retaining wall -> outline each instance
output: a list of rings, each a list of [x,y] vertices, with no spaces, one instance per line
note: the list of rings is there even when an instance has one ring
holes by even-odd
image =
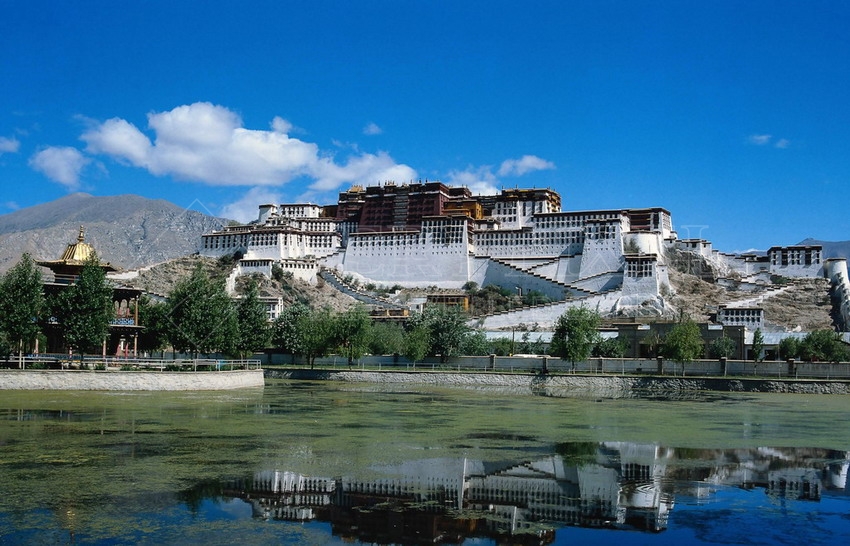
[[[522,394],[540,394],[552,396],[572,396],[622,398],[656,394],[671,397],[681,396],[700,391],[759,392],[812,394],[850,394],[850,381],[823,381],[723,378],[690,378],[657,376],[641,377],[579,375],[506,374],[463,372],[409,372],[383,371],[377,372],[317,370],[298,369],[294,370],[266,369],[266,377],[272,379],[311,380],[327,380],[374,383],[379,384],[419,384],[464,387],[498,387]]]
[[[415,364],[403,357],[368,355],[354,361],[355,366],[365,366],[407,371],[411,370],[432,371],[447,370],[481,372],[487,371],[506,372],[538,372],[544,369],[551,373],[585,373],[666,375],[679,376],[756,377],[763,378],[850,379],[850,363],[825,363],[773,361],[760,362],[729,360],[697,360],[683,364],[666,359],[660,363],[654,359],[633,359],[593,358],[573,364],[555,357],[542,355],[511,356],[473,356],[453,357],[446,363],[440,363],[437,357],[429,357]],[[306,367],[310,364],[303,357],[278,354],[263,355],[263,363],[270,365],[293,365]],[[348,369],[346,358],[337,355],[315,358],[316,367]]]
[[[189,372],[147,371],[143,372],[125,371],[57,370],[0,370],[0,390],[99,390],[122,391],[184,391],[227,390],[245,388],[262,388],[264,384],[263,369],[248,370],[220,371],[212,372]]]

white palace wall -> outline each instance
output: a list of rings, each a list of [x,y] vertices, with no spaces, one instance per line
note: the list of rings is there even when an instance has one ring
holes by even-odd
[[[789,246],[791,247],[774,247],[768,250],[768,257],[770,264],[770,272],[779,275],[790,277],[817,277],[822,276],[824,272],[822,260],[822,252],[821,247]]]
[[[578,228],[572,228],[559,231],[536,232],[529,229],[521,230],[513,230],[499,229],[474,233],[475,253],[479,256],[490,256],[499,258],[548,257],[558,256],[564,254],[577,254],[581,252],[584,242],[582,230]]]
[[[581,289],[593,292],[601,292],[621,288],[623,284],[623,272],[611,272],[605,274],[597,275],[589,278],[577,280],[569,284]]]
[[[470,263],[470,254],[465,238],[459,241],[440,244],[411,232],[403,233],[384,233],[352,234],[341,265],[344,272],[356,274],[375,283],[388,284],[398,284],[402,286],[431,285],[446,288],[457,288],[469,279]]]
[[[554,281],[527,273],[495,260],[476,258],[476,264],[481,264],[475,268],[476,274],[472,280],[480,286],[495,285],[517,292],[527,293],[533,290],[541,293],[554,300],[561,300],[565,298],[566,287]]]
[[[623,234],[624,245],[631,245],[638,251],[645,254],[665,255],[665,242],[661,232],[632,232]]]
[[[579,279],[581,267],[582,254],[567,256],[560,256],[554,259],[549,260],[545,263],[529,269],[539,275],[563,283],[571,283]]]
[[[579,277],[584,278],[621,270],[623,263],[623,248],[622,227],[621,220],[613,220],[597,221],[589,222],[585,227],[585,237]]]
[[[792,265],[770,265],[770,273],[787,277],[803,277],[814,278],[823,276],[823,272],[824,272],[822,264],[811,264],[809,265],[796,264]]]

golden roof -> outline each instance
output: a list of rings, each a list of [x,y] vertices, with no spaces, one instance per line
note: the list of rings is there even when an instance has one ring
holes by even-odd
[[[52,269],[63,266],[83,266],[90,257],[97,254],[94,249],[90,244],[85,242],[85,234],[84,227],[80,225],[77,241],[69,244],[62,255],[58,260],[50,261],[37,261],[38,264]],[[99,266],[108,271],[112,271],[117,270],[107,262],[99,262]]]
[[[59,261],[72,262],[76,262],[83,263],[95,252],[92,246],[85,242],[84,226],[80,226],[79,232],[76,243],[70,243],[61,257]]]

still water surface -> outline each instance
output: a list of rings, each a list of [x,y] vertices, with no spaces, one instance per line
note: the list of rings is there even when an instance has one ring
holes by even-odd
[[[561,398],[512,394],[506,391],[374,386],[345,383],[272,381],[264,389],[224,393],[0,392],[0,544],[349,544],[368,543],[557,544],[850,544],[850,497],[847,480],[850,453],[850,400],[845,396],[702,394],[680,399],[621,399]]]

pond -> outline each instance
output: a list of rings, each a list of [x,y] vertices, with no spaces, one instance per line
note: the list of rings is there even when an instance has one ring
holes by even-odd
[[[263,390],[200,393],[0,392],[0,544],[361,544],[568,544],[589,542],[627,544],[839,544],[850,543],[850,496],[846,479],[850,460],[850,400],[845,396],[696,393],[678,399],[650,398],[617,399],[536,397],[495,389],[461,389],[326,382],[270,381]]]

